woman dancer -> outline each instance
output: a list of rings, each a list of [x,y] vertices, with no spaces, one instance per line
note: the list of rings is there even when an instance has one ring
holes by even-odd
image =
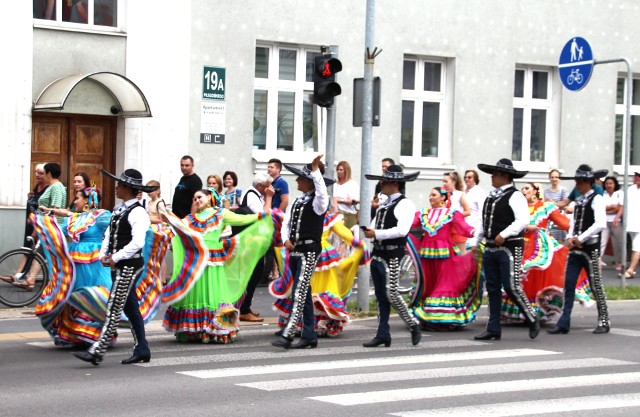
[[[68,207],[69,211],[74,212],[76,211],[75,204],[75,200],[76,192],[83,190],[91,186],[90,180],[88,176],[85,172],[78,172],[74,174],[73,180],[74,192],[72,196],[73,198]]]
[[[465,217],[469,216],[471,212],[469,206],[468,201],[463,191],[463,183],[458,173],[454,171],[444,174],[443,179],[443,189],[449,194],[447,202],[447,206],[453,210],[458,211]],[[452,232],[452,239],[461,254],[465,254],[467,245],[465,237],[457,234],[457,230],[453,229]]]
[[[475,262],[471,253],[460,254],[458,247],[452,240],[452,233],[455,229],[457,236],[468,238],[474,236],[474,229],[465,222],[464,217],[459,211],[447,207],[448,192],[440,187],[436,187],[430,191],[429,199],[431,208],[425,208],[416,213],[412,227],[421,227],[424,232],[424,236],[419,246],[419,253],[423,274],[424,288],[421,299],[413,307],[414,313],[424,327],[439,330],[453,330],[465,325],[475,319],[475,314],[481,303],[475,275]]]
[[[311,280],[311,287],[315,316],[315,330],[318,336],[337,336],[350,321],[346,306],[353,284],[359,266],[364,265],[369,261],[369,254],[364,241],[359,240],[345,225],[342,213],[327,213],[324,220],[321,244],[322,251]],[[280,313],[279,325],[281,329],[286,325],[291,309],[291,292],[293,281],[291,271],[286,268],[281,277],[269,284],[269,292],[278,299],[274,304],[274,309]],[[351,248],[350,253],[343,258],[331,243],[331,233],[336,235],[347,245]],[[302,330],[302,321],[297,328]],[[288,265],[288,261],[278,263]]]
[[[197,212],[181,219],[159,207],[162,218],[171,225],[177,237],[173,242],[174,270],[172,279],[163,290],[163,303],[172,303],[166,311],[163,323],[164,329],[174,333],[179,341],[199,341],[203,343],[227,343],[233,341],[239,329],[239,312],[237,307],[240,303],[253,269],[270,245],[273,234],[273,223],[271,217],[263,213],[251,215],[239,215],[213,204],[213,196],[210,190],[204,189],[196,192],[194,198]],[[237,235],[221,241],[220,234],[226,225],[247,225],[255,223]]]
[[[562,214],[553,202],[544,202],[540,184],[534,183],[526,183],[521,189],[529,204],[530,224],[525,228],[524,244],[523,267],[525,275],[522,281],[523,289],[530,303],[542,321],[556,320],[562,311],[564,278],[568,249],[560,244],[547,231],[548,221],[553,221],[557,228],[564,231],[568,230],[570,222],[568,218]],[[509,320],[523,320],[519,308],[504,294],[502,305],[502,318]],[[588,294],[588,282],[586,274],[581,274],[576,292],[576,297],[580,302],[588,305],[592,303]]]

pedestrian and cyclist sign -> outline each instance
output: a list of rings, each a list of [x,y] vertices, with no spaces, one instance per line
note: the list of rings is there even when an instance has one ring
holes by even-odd
[[[574,37],[566,43],[561,53],[559,61],[559,74],[561,81],[566,88],[573,91],[578,91],[586,86],[593,71],[594,61],[591,47],[586,39],[579,37]]]

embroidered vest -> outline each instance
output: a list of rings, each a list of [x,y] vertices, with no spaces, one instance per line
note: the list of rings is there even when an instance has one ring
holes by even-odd
[[[142,207],[139,202],[136,202],[117,214],[114,213],[111,218],[110,225],[110,235],[109,248],[111,254],[116,253],[132,241],[132,229],[128,219],[130,212],[137,207]]]
[[[395,200],[389,205],[378,209],[375,220],[375,229],[389,229],[397,226],[397,219],[395,215],[395,209],[399,202],[405,198],[403,194]],[[404,247],[406,243],[406,236],[400,238],[381,240],[375,240],[373,244],[380,245],[396,245]]]
[[[324,219],[324,214],[318,215],[313,208],[313,202],[315,198],[315,193],[310,198],[305,201],[302,199],[296,199],[293,204],[291,212],[290,227],[290,239],[293,244],[307,240],[312,240],[320,244],[322,235]]]
[[[516,188],[512,186],[503,191],[499,196],[495,197],[488,196],[485,201],[483,208],[483,225],[485,237],[488,239],[495,239],[501,231],[508,227],[515,219],[515,215],[512,208],[509,204],[509,200],[514,192],[516,192]],[[523,236],[523,232],[522,232],[517,236]]]

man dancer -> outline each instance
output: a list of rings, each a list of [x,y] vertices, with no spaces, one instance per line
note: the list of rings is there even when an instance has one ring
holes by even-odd
[[[535,312],[530,305],[521,285],[522,261],[524,245],[524,230],[530,220],[527,199],[513,186],[513,178],[523,178],[529,171],[516,171],[510,159],[501,159],[496,165],[478,164],[480,170],[491,175],[492,185],[495,189],[486,198],[482,213],[482,224],[478,231],[478,243],[485,237],[485,249],[483,257],[483,265],[489,301],[489,320],[485,332],[473,338],[477,340],[501,339],[501,328],[500,317],[503,288],[513,302],[520,308],[529,326],[529,336],[532,340],[539,335],[540,325]],[[478,248],[474,247],[474,253]]]
[[[293,304],[288,321],[281,333],[271,344],[276,347],[300,349],[308,347],[313,348],[317,347],[317,337],[314,327],[314,313],[310,287],[310,281],[321,251],[321,240],[325,213],[328,207],[329,199],[326,185],[335,182],[330,179],[323,178],[324,166],[320,161],[322,153],[301,170],[284,164],[286,168],[297,176],[298,190],[303,192],[286,211],[282,226],[281,234],[284,244],[290,255],[289,266],[293,274]],[[303,320],[303,329],[300,341],[291,347],[292,340],[301,316]]]
[[[367,180],[379,180],[382,194],[387,197],[378,209],[372,224],[372,228],[363,228],[365,237],[374,240],[370,268],[378,306],[378,326],[376,336],[370,341],[363,344],[364,347],[390,346],[391,340],[389,321],[391,304],[411,331],[412,344],[417,345],[421,339],[421,333],[418,320],[410,313],[406,304],[398,291],[398,282],[400,270],[400,261],[404,255],[406,239],[411,227],[416,210],[415,205],[402,194],[401,189],[405,182],[415,180],[420,172],[405,174],[399,165],[389,165],[382,176],[366,174]]]
[[[576,183],[576,188],[581,195],[577,198],[571,223],[566,241],[570,250],[567,262],[565,275],[563,312],[555,327],[547,332],[551,334],[567,334],[570,329],[570,318],[574,301],[577,280],[582,268],[586,271],[593,294],[596,301],[598,312],[598,322],[594,334],[609,333],[610,325],[604,288],[601,281],[600,252],[600,233],[606,226],[606,209],[604,198],[593,189],[595,179],[606,176],[609,170],[599,170],[595,171],[588,165],[583,164],[578,167],[574,177],[561,177],[561,179],[574,179]]]
[[[172,211],[180,218],[184,218],[192,212],[193,199],[195,192],[203,188],[202,180],[194,171],[194,166],[193,157],[186,155],[181,158],[180,164],[180,168],[183,175],[175,189],[172,204]]]
[[[110,266],[113,283],[107,305],[106,318],[99,337],[87,351],[72,353],[79,359],[97,365],[102,361],[109,342],[114,334],[123,310],[130,322],[134,341],[134,347],[132,356],[121,361],[122,365],[143,362],[149,362],[151,355],[145,335],[144,322],[140,312],[136,293],[132,289],[144,266],[142,254],[146,233],[150,225],[149,215],[136,198],[138,191],[149,192],[157,190],[158,186],[143,186],[141,173],[134,169],[127,169],[118,178],[104,170],[101,172],[116,181],[116,197],[125,201],[115,208],[100,251],[102,265]]]

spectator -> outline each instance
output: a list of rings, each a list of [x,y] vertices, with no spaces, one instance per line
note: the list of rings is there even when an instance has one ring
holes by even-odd
[[[628,187],[627,206],[628,206],[625,210],[628,216],[626,232],[630,234],[632,241],[632,246],[631,261],[627,269],[624,274],[625,278],[634,278],[636,273],[636,268],[640,259],[640,213],[640,186],[640,172],[634,172],[633,184]]]
[[[223,189],[222,184],[223,184],[222,180],[218,175],[212,174],[207,177],[207,188],[214,188],[221,197]]]
[[[202,188],[202,182],[199,176],[194,171],[194,166],[193,157],[186,155],[181,158],[180,165],[181,171],[183,175],[175,189],[172,204],[172,212],[182,219],[192,212],[193,199],[195,192]]]
[[[605,204],[606,216],[606,227],[602,230],[601,237],[601,243],[600,252],[602,265],[606,265],[602,261],[610,236],[612,242],[614,253],[614,263],[616,266],[616,270],[621,271],[622,267],[621,262],[621,246],[623,229],[620,221],[623,209],[623,191],[622,191],[616,177],[612,176],[605,177],[604,186],[605,191],[603,195]]]
[[[44,165],[45,177],[45,182],[48,186],[41,196],[38,201],[38,205],[41,206],[52,209],[65,207],[67,195],[65,186],[60,182],[59,178],[61,174],[61,168],[59,163],[48,163]],[[57,217],[59,223],[63,221],[63,217]]]
[[[465,191],[465,195],[469,206],[470,214],[466,219],[466,222],[476,230],[479,229],[482,217],[482,210],[486,196],[485,190],[478,186],[479,182],[479,176],[477,171],[473,170],[465,170],[464,181],[466,186]],[[477,245],[477,240],[474,235],[473,237],[467,239],[467,244],[472,247]]]
[[[69,207],[69,211],[75,212],[76,208],[74,203],[76,194],[79,191],[85,190],[86,188],[91,187],[91,183],[88,175],[84,172],[76,172],[73,177],[74,193],[74,199],[70,202]]]
[[[550,182],[550,187],[544,190],[544,195],[545,201],[552,202],[559,206],[562,213],[564,207],[559,204],[568,198],[568,190],[560,184],[560,172],[556,169],[552,169],[548,175]],[[550,234],[559,242],[562,243],[566,240],[566,231],[559,228],[552,222],[548,225]]]
[[[276,193],[273,197],[272,202],[272,209],[277,208],[284,212],[288,206],[289,198],[289,190],[288,183],[281,177],[282,163],[279,159],[273,158],[268,161],[267,170],[269,174],[273,179],[272,185]]]
[[[237,187],[238,182],[238,178],[236,173],[232,171],[226,171],[223,175],[223,183],[226,188],[222,197],[226,208],[228,208],[234,211],[237,209],[242,195],[242,190]]]
[[[45,164],[38,164],[35,168],[35,175],[36,183],[32,191],[28,195],[26,215],[27,215],[25,230],[25,236],[24,245],[28,246],[27,238],[34,234],[34,227],[29,217],[31,213],[35,213],[38,209],[38,201],[49,185],[46,184],[44,168]]]
[[[351,169],[350,164],[346,161],[340,161],[337,165],[336,169],[337,175],[337,181],[334,185],[333,190],[333,199],[335,211],[339,211],[344,216],[344,223],[347,228],[351,228],[358,223],[358,211],[355,206],[359,203],[359,197],[360,191],[357,182],[351,178]]]

